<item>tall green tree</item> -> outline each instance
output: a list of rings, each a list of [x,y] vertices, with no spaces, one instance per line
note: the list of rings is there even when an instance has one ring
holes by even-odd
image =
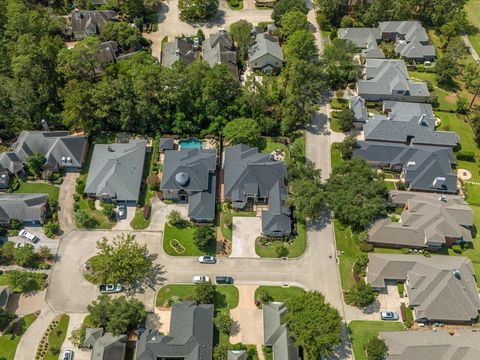
[[[142,47],[147,45],[148,41],[144,38],[142,36],[138,28],[132,26],[126,22],[106,22],[102,29],[102,36],[105,40],[110,41],[116,41],[122,50],[125,51],[134,50]]]
[[[298,59],[303,60],[312,61],[318,58],[318,49],[316,45],[314,35],[310,31],[306,30],[298,30],[293,33],[289,36],[287,41],[284,46],[284,50],[285,58],[289,61],[294,59]]]
[[[280,21],[281,28],[280,33],[284,38],[288,38],[292,34],[300,30],[309,30],[309,23],[306,14],[302,11],[298,10],[294,10],[288,12],[283,15]]]
[[[239,50],[239,58],[243,61],[245,61],[248,53],[248,48],[252,42],[251,31],[252,33],[252,24],[245,20],[240,20],[230,25],[230,31],[232,38],[236,45]]]
[[[219,5],[218,0],[179,0],[178,7],[180,11],[180,16],[182,20],[189,21],[205,21],[213,17],[217,10]]]
[[[194,289],[194,298],[198,303],[203,304],[213,304],[215,299],[216,290],[216,286],[214,285],[210,282],[202,282],[204,283],[195,284]]]
[[[27,156],[26,162],[25,160],[28,169],[34,176],[39,177],[41,174],[43,170],[46,160],[45,156],[43,154],[39,153],[34,153],[34,154],[28,157]]]
[[[99,59],[100,41],[98,37],[94,36],[89,36],[75,44],[73,48],[69,49],[65,48],[59,53],[57,63],[57,70],[59,73],[64,75],[67,80],[74,79],[81,81],[87,80],[91,82],[95,79],[97,72],[101,68]]]
[[[254,147],[259,147],[261,144],[262,137],[261,139],[260,129],[257,122],[254,119],[240,118],[231,121],[227,123],[223,130],[224,139],[226,144],[230,145],[243,144],[248,145]]]
[[[323,14],[334,27],[339,27],[342,19],[347,13],[349,2],[348,0],[314,0],[314,5],[317,11]]]
[[[388,347],[383,340],[378,338],[379,337],[371,337],[365,346],[365,350],[367,354],[367,359],[370,360],[383,360],[386,358],[388,351]]]
[[[280,0],[275,2],[272,14],[272,19],[278,24],[280,20],[286,13],[291,11],[298,10],[306,14],[308,13],[308,9],[304,0]]]

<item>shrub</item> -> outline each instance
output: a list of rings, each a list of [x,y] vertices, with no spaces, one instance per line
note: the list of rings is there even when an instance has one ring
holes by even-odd
[[[362,280],[354,285],[347,291],[345,291],[345,301],[347,304],[356,306],[360,307],[364,307],[370,304],[375,300],[376,294],[373,290],[370,284],[366,283],[366,282]]]
[[[461,150],[456,153],[457,159],[458,160],[462,160],[471,162],[475,162],[475,155],[473,151],[472,151]]]
[[[21,226],[23,225],[21,220],[17,219],[11,219],[10,222],[10,229],[15,230],[20,230]]]
[[[95,200],[91,198],[88,198],[87,201],[87,205],[90,210],[95,210]]]
[[[267,292],[269,291],[263,290],[259,292],[258,298],[261,303],[271,303],[269,302],[273,301],[273,297]]]
[[[111,220],[115,219],[115,218],[116,212],[115,214],[116,205],[113,203],[102,202],[102,214],[104,215]],[[89,205],[90,207],[90,204]]]
[[[335,91],[335,96],[338,98],[343,98],[344,94],[344,90],[340,89]]]
[[[59,225],[56,223],[52,222],[48,222],[44,224],[43,227],[44,232],[47,237],[52,238],[57,234],[60,229]]]
[[[83,195],[85,188],[86,185],[84,181],[80,179],[77,179],[76,189],[76,193],[79,195]]]
[[[200,226],[195,229],[194,236],[194,242],[197,248],[204,251],[208,249],[216,240],[215,230],[211,227],[205,226]]]
[[[284,243],[283,244],[275,249],[275,251],[277,255],[279,258],[286,257],[288,256],[289,252],[288,245]]]
[[[185,227],[186,225],[186,220],[184,220],[179,212],[175,210],[173,210],[168,214],[167,219],[169,224],[174,227],[181,228]]]
[[[384,341],[375,336],[370,339],[365,346],[365,350],[367,354],[367,359],[370,360],[381,360],[385,359],[388,351],[388,348]]]
[[[373,245],[365,241],[362,241],[358,246],[360,251],[365,252],[371,252],[373,249]]]
[[[369,259],[368,260],[368,255],[365,253],[359,253],[355,259],[355,261],[353,267],[353,271],[354,273],[364,275]]]
[[[239,6],[239,1],[237,0],[228,0],[229,5],[234,8],[235,8]]]
[[[215,326],[218,330],[220,332],[225,334],[229,334],[231,327],[233,324],[233,320],[230,315],[229,312],[220,312],[215,316],[214,321]]]
[[[410,253],[410,249],[408,248],[401,248],[401,252],[404,254],[408,254]]]
[[[154,191],[158,191],[159,190],[160,182],[158,176],[154,175],[151,175],[147,177],[146,181],[148,186],[150,190]]]
[[[452,250],[456,253],[458,254],[462,253],[463,250],[461,245],[459,244],[455,244],[452,246]]]

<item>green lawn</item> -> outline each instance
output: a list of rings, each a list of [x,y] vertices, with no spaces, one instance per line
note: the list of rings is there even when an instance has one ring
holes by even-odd
[[[440,105],[439,108],[443,110],[456,110],[456,96],[452,97],[454,94],[439,87],[436,80],[436,75],[433,73],[422,72],[412,71],[408,71],[413,80],[430,81],[434,86],[436,95],[438,96],[438,100]],[[449,95],[451,98],[447,98]]]
[[[285,144],[277,142],[275,142],[275,139],[270,137],[265,137],[266,141],[265,148],[261,151],[265,153],[270,153],[275,150],[278,149],[284,151],[285,155],[285,160],[289,160],[290,158],[290,153],[288,148]]]
[[[239,294],[238,289],[232,285],[216,285],[216,293],[214,305],[216,311],[233,309],[238,306]],[[194,284],[176,284],[174,285],[167,285],[163,287],[158,291],[156,299],[156,306],[164,306],[167,300],[173,296],[177,296],[182,299],[184,299],[193,296],[194,292]]]
[[[469,38],[476,52],[480,54],[480,0],[469,0],[465,6],[465,10],[467,11],[468,20],[475,26],[479,28],[479,32],[473,35],[469,35]]]
[[[220,217],[220,222],[221,230],[222,234],[225,239],[232,240],[232,227],[225,224],[227,220],[231,223],[234,216],[239,217],[248,217],[256,216],[256,213],[252,211],[236,211],[227,209],[226,204],[221,204]]]
[[[295,258],[301,256],[305,252],[307,245],[307,235],[306,228],[304,224],[298,223],[297,226],[298,233],[295,238],[291,246],[288,247],[289,251],[288,258]],[[277,248],[283,246],[283,241],[274,241],[271,245],[267,246],[262,246],[257,240],[255,243],[255,248],[256,254],[261,257],[265,257],[274,258],[278,257],[276,251]]]
[[[305,291],[301,288],[292,286],[291,287],[269,286],[259,286],[255,292],[255,299],[251,300],[254,301],[259,296],[260,292],[265,291],[273,298],[273,301],[282,302],[286,301],[292,297],[299,294],[303,293]]]
[[[331,147],[331,165],[332,169],[342,164],[344,160],[342,158],[341,154],[336,145],[338,145],[338,143],[334,143]]]
[[[136,209],[135,215],[130,224],[133,229],[140,230],[146,229],[150,224],[150,220],[149,219],[145,219],[143,214],[143,210],[141,207],[140,209]]]
[[[216,252],[216,244],[212,244],[209,249],[205,252],[197,248],[194,242],[194,237],[195,227],[191,226],[180,229],[166,224],[165,227],[163,241],[163,248],[165,252],[169,255],[174,256],[197,256],[209,254],[213,256]],[[177,240],[184,249],[184,251],[180,253],[175,250],[171,245],[171,240]]]
[[[395,183],[390,181],[385,181],[386,186],[388,190],[395,190]]]
[[[115,223],[111,221],[99,210],[95,209],[93,210],[89,208],[88,203],[86,198],[80,197],[79,201],[78,202],[79,206],[79,210],[83,210],[85,211],[92,217],[96,220],[97,224],[95,227],[97,229],[111,229]]]
[[[54,346],[60,349],[66,337],[68,328],[69,320],[69,316],[65,314],[62,314],[58,324],[49,334],[48,339],[48,343],[49,349]],[[48,350],[45,356],[44,355],[44,360],[57,360],[59,356],[53,354]]]
[[[343,289],[348,289],[355,284],[355,280],[353,276],[352,268],[356,257],[360,252],[360,251],[352,238],[352,234],[350,228],[345,227],[338,221],[334,219],[335,236],[337,249],[340,253],[339,260],[339,266],[341,281]]]
[[[26,182],[20,181],[20,185],[16,193],[44,193],[48,194],[49,198],[58,201],[59,191],[60,190],[58,186],[52,185],[45,183],[38,183]]]
[[[390,331],[404,331],[403,325],[399,322],[375,321],[351,321],[348,326],[350,332],[354,356],[356,360],[367,360],[367,358],[364,349],[365,344],[373,337],[378,336],[379,332]]]
[[[25,292],[33,291],[42,290],[47,287],[47,274],[40,272],[29,272],[29,278],[35,280],[29,283],[29,288]],[[8,271],[7,271],[0,275],[0,286],[7,285],[11,285],[10,275]],[[13,287],[12,292],[22,292],[21,289]]]
[[[330,127],[332,131],[341,133],[343,132],[340,128],[339,121],[338,123],[338,118],[334,116],[332,116],[330,123]]]
[[[19,323],[21,327],[18,336],[13,336],[13,338],[11,334],[6,334],[0,337],[0,359],[9,360],[14,360],[16,350],[19,342],[21,338],[28,328],[35,320],[37,318],[37,314],[28,314],[21,319]]]

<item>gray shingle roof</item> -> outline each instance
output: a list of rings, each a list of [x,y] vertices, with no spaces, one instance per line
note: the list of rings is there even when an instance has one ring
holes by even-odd
[[[288,336],[288,330],[285,324],[283,324],[283,317],[286,313],[287,309],[284,303],[277,302],[273,302],[268,304],[263,304],[262,308],[263,310],[264,334],[264,344],[272,347],[274,360],[296,360],[300,359],[299,355],[299,351],[291,337]]]
[[[396,101],[383,101],[383,110],[390,113],[390,118],[397,118],[402,119],[407,118],[414,115],[424,114],[433,122],[432,126],[436,126],[434,125],[435,117],[431,104],[423,103],[402,102]]]
[[[9,184],[11,179],[10,174],[8,170],[4,170],[0,169],[0,189],[8,187]]]
[[[159,147],[160,150],[173,150],[174,148],[174,139],[172,138],[160,138]]]
[[[9,298],[11,294],[11,290],[9,286],[0,286],[0,308],[4,308],[7,306]]]
[[[103,336],[97,339],[93,346],[91,357],[91,360],[124,360],[126,353],[126,347],[127,335],[121,335],[115,336],[110,333],[105,333]]]
[[[158,330],[149,330],[142,333],[137,343],[136,360],[154,360],[161,358],[179,357],[188,360],[208,360],[212,358],[213,336],[213,325],[214,305],[202,304],[198,305],[194,302],[187,301],[173,304],[170,325],[170,331],[167,337],[159,334]]]
[[[68,131],[22,131],[14,145],[12,146],[13,150],[19,159],[24,163],[29,156],[40,153],[46,157],[46,165],[52,169],[74,167],[81,168],[87,152],[88,140],[86,136],[71,136]]]
[[[434,331],[380,332],[379,337],[383,339],[388,347],[388,356],[386,360],[409,360],[413,359],[432,360],[476,360],[480,359],[480,334],[477,330],[465,329],[456,330],[453,334],[448,330],[438,330]]]
[[[229,66],[232,75],[236,80],[238,78],[237,55],[231,36],[228,32],[223,31],[212,35],[202,43],[202,55],[204,60],[212,67],[218,64],[224,64]]]
[[[355,96],[349,99],[349,108],[353,111],[354,115],[354,119],[355,121],[365,123],[368,119],[368,112],[365,101],[364,99],[358,96]]]
[[[385,219],[375,222],[369,232],[369,242],[384,244],[398,245],[404,247],[436,247],[445,246],[447,239],[461,239],[466,242],[472,242],[472,237],[470,229],[473,225],[473,211],[463,199],[462,197],[454,195],[448,195],[441,197],[435,194],[392,191],[393,203],[399,204],[399,198],[405,199],[405,209],[402,213],[399,222],[393,222],[389,219]]]
[[[261,33],[256,35],[255,39],[255,43],[250,46],[248,52],[249,61],[252,62],[267,54],[271,55],[283,62],[284,59],[282,49],[280,45],[278,37],[271,35],[267,33]]]
[[[29,221],[27,222],[36,221],[43,222],[43,217],[48,198],[48,194],[23,194],[18,193],[14,194],[6,194],[0,195],[0,223],[7,223],[12,219],[17,219],[23,221]]]
[[[85,189],[85,194],[92,194],[98,197],[105,197],[115,199],[118,201],[132,201],[136,202],[138,199],[142,177],[146,146],[147,142],[144,140],[135,140],[128,143],[118,143],[109,145],[105,144],[97,144],[94,149],[91,161]]]
[[[247,201],[247,196],[252,196],[256,198],[268,198],[269,209],[262,212],[262,232],[268,236],[284,231],[281,236],[290,235],[291,229],[290,211],[285,206],[285,200],[287,196],[287,190],[284,184],[286,176],[286,168],[284,162],[272,161],[269,154],[259,153],[257,148],[251,148],[243,144],[239,144],[225,149],[224,176],[224,194],[226,199],[233,202],[236,207],[243,208]]]
[[[247,354],[246,350],[229,350],[227,354],[227,360],[247,360]]]
[[[118,51],[118,46],[117,42],[113,41],[108,41],[100,43],[99,48],[98,55],[97,55],[100,63],[103,64],[109,64],[115,62],[117,57],[116,58]]]
[[[428,146],[409,145],[394,143],[371,141],[357,141],[358,146],[353,152],[353,156],[363,158],[368,162],[372,162],[382,166],[387,166],[396,171],[401,171],[401,174],[408,187],[413,190],[445,192],[457,193],[457,179],[452,169],[455,164],[455,159],[453,155],[453,151],[449,148],[444,148]]]
[[[10,151],[6,152],[0,153],[0,169],[8,170],[10,173],[15,175],[22,171],[23,169],[23,164],[19,157],[12,151]]]
[[[415,39],[422,42],[429,42],[428,34],[421,24],[417,21],[387,21],[379,23],[379,28],[382,33],[394,33],[402,39],[408,41],[412,41]]]
[[[89,35],[100,35],[102,31],[104,23],[108,21],[115,20],[117,16],[116,12],[112,10],[102,10],[82,11],[76,10],[71,13],[72,29],[74,36],[76,40],[80,40]]]
[[[460,322],[471,321],[477,317],[480,309],[480,300],[476,284],[474,270],[471,260],[465,257],[457,256],[433,256],[429,258],[418,255],[378,254],[369,254],[369,260],[367,272],[367,282],[376,288],[385,288],[385,280],[409,281],[405,285],[410,307],[412,307],[417,321],[441,321]]]
[[[190,64],[195,61],[195,53],[193,44],[184,39],[178,38],[178,37],[172,42],[168,42],[163,44],[162,53],[162,65],[165,67],[171,67],[176,61],[180,60],[186,63],[186,64]]]
[[[338,37],[341,39],[348,40],[352,42],[359,48],[365,49],[368,48],[377,48],[377,41],[381,39],[381,34],[379,28],[338,28]]]
[[[93,347],[97,340],[102,336],[104,332],[103,328],[86,328],[85,331],[85,339],[83,345],[84,346],[89,347]]]
[[[359,80],[357,86],[359,96],[377,95],[386,99],[390,96],[397,95],[428,98],[429,92],[426,83],[412,81],[409,77],[405,64],[402,60],[376,59],[367,59],[365,66],[365,80]]]
[[[410,59],[430,59],[435,58],[436,53],[434,45],[424,45],[416,39],[408,43],[398,43],[395,49],[396,53],[405,58]]]

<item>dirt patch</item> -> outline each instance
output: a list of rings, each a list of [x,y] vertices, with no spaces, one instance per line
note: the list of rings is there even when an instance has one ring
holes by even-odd
[[[455,94],[449,94],[451,95],[447,95],[445,98],[446,101],[452,104],[455,104],[457,102],[458,98],[459,97]]]
[[[457,172],[457,176],[460,180],[467,181],[472,179],[472,175],[470,171],[466,169],[458,169]]]

